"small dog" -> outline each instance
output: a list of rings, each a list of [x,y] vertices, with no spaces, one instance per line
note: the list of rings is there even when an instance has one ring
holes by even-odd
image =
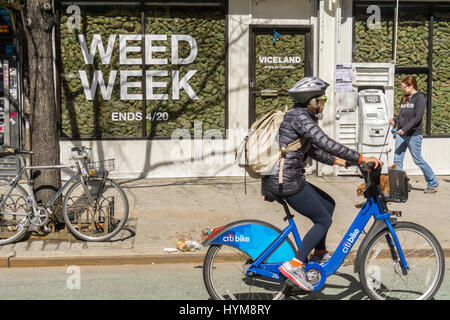
[[[389,177],[387,174],[384,174],[380,176],[380,187],[384,196],[389,196],[390,192]],[[362,196],[365,188],[365,182],[360,185],[357,188],[356,193],[357,191],[357,196]],[[397,166],[397,164],[393,164],[390,168],[391,169],[395,169]]]

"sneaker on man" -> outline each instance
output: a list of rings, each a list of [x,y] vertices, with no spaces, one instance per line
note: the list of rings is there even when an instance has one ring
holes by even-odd
[[[439,182],[435,187],[431,188],[428,188],[424,190],[424,193],[428,194],[432,194],[437,192],[438,191],[437,189],[439,185]]]
[[[310,263],[311,262],[315,262],[319,264],[323,264],[327,262],[331,259],[331,256],[329,252],[324,252],[326,253],[318,254],[311,254],[309,258]]]
[[[306,291],[312,291],[314,287],[313,286],[312,284],[307,281],[307,279],[306,275],[304,271],[304,266],[296,267],[291,264],[290,261],[287,261],[279,267],[279,269],[284,276],[289,279],[302,289]]]

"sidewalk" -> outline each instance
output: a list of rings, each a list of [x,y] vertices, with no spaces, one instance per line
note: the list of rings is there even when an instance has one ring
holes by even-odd
[[[247,178],[247,194],[244,193],[244,177],[221,177],[217,178],[142,179],[119,180],[129,199],[130,213],[127,227],[113,241],[100,243],[78,241],[69,234],[65,234],[62,239],[40,238],[35,237],[12,244],[0,247],[0,267],[62,266],[70,265],[140,264],[193,262],[201,264],[207,248],[185,253],[180,252],[166,253],[163,248],[176,248],[177,240],[182,237],[200,242],[202,228],[206,226],[216,227],[241,219],[254,219],[263,220],[282,228],[286,226],[282,205],[263,201],[260,192],[260,181]],[[426,185],[422,176],[410,176],[410,182],[413,187],[406,204],[392,204],[389,209],[402,211],[403,215],[399,220],[411,221],[422,225],[430,230],[439,240],[446,256],[450,255],[450,176],[439,176],[440,183],[439,192],[429,195],[422,193]],[[356,187],[363,181],[358,176],[338,177],[332,176],[318,177],[310,175],[307,180],[330,194],[336,201],[333,223],[328,234],[328,248],[333,252],[359,210],[354,206],[361,203],[366,199],[356,196]],[[311,222],[302,216],[296,214],[295,221],[302,237],[311,226]],[[356,249],[364,235],[361,236],[352,252],[356,253]]]

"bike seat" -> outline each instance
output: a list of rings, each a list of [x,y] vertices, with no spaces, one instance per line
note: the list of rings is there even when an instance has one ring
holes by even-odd
[[[262,195],[264,196],[264,200],[267,201],[271,202],[276,201],[281,203],[283,200],[283,198],[279,196],[274,194],[271,192],[266,190],[262,190]]]

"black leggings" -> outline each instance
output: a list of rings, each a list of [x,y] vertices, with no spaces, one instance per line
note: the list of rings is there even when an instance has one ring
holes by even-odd
[[[286,197],[286,200],[291,207],[301,214],[311,219],[314,225],[307,233],[303,239],[295,257],[303,262],[306,262],[307,257],[313,248],[318,250],[322,250],[326,249],[325,243],[328,230],[332,223],[332,216],[335,206],[334,200],[326,193],[315,186],[306,182],[305,183],[304,188],[300,191],[292,196]]]

